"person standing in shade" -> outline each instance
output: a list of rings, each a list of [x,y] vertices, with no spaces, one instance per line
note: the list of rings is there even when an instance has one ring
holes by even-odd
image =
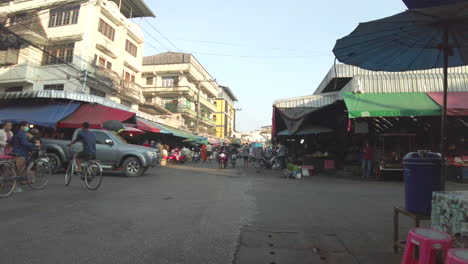
[[[286,159],[287,149],[285,145],[281,143],[279,143],[278,146],[278,152],[277,150],[278,156],[278,160],[280,164],[280,168],[282,169],[286,169]]]
[[[0,155],[9,155],[11,152],[13,148],[9,143],[8,143],[13,136],[13,132],[11,131],[12,127],[12,122],[8,121],[4,123],[3,128],[4,129],[0,129]]]
[[[213,151],[213,147],[209,142],[206,146],[206,148],[208,160],[211,160],[211,158]]]
[[[366,142],[362,151],[362,161],[363,177],[364,179],[368,179],[371,177],[372,173],[373,152],[373,149],[369,142]]]

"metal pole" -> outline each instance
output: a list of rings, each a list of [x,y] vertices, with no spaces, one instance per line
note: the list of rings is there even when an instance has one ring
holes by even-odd
[[[199,134],[200,128],[199,130],[200,122],[200,90],[201,88],[199,83],[197,86],[198,89],[197,94],[197,110],[196,127],[196,133]]]
[[[88,73],[88,68],[85,69],[85,74],[83,84],[82,91],[85,95],[86,91],[86,85]]]
[[[448,81],[448,68],[449,46],[448,25],[445,25],[443,44],[444,59],[443,76],[443,102],[441,122],[441,142],[440,146],[441,158],[442,158],[441,163],[441,190],[445,190],[446,172],[446,163],[445,159],[446,157],[447,123],[447,103]]]

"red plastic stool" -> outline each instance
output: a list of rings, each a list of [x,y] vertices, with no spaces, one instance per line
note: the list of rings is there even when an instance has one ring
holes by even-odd
[[[447,251],[451,248],[452,242],[450,235],[436,230],[423,228],[414,228],[409,231],[406,242],[406,246],[401,264],[435,264],[436,262],[437,254],[436,256],[437,251],[442,251],[443,257],[447,256]]]
[[[449,249],[445,263],[446,264],[468,264],[468,249]]]

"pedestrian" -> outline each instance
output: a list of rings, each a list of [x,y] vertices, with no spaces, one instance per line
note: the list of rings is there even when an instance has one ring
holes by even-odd
[[[242,151],[242,155],[244,163],[243,162],[244,168],[248,168],[249,158],[249,149],[248,145],[244,145]]]
[[[280,168],[284,170],[285,168],[286,170],[286,159],[287,149],[285,145],[281,143],[279,143],[278,146],[278,150],[277,152],[278,156],[278,160],[280,164]]]
[[[371,177],[372,173],[373,152],[373,149],[369,142],[366,142],[362,151],[362,167],[363,173],[362,177],[365,179],[369,179]]]
[[[204,163],[205,162],[207,161],[207,147],[204,143],[201,148],[201,157]]]
[[[13,132],[11,131],[12,127],[12,123],[11,121],[7,121],[3,124],[3,128],[1,129],[0,130],[0,155],[9,155],[11,152],[13,148],[8,142],[10,141],[13,136]]]
[[[213,147],[209,142],[206,146],[207,155],[209,160],[211,160],[213,151]]]

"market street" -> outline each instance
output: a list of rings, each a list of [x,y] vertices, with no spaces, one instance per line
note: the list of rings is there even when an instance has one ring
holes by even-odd
[[[230,169],[218,171],[213,164],[193,164],[152,169],[145,177],[127,178],[117,174],[104,177],[101,188],[97,191],[88,191],[79,179],[74,178],[68,188],[64,188],[62,175],[55,175],[44,190],[16,193],[9,198],[0,200],[0,211],[2,222],[0,226],[0,243],[2,263],[207,263],[378,263],[398,263],[401,256],[391,253],[391,234],[392,206],[403,204],[403,188],[401,182],[367,182],[331,177],[311,177],[300,180],[283,179],[278,171],[262,171],[259,175],[252,169]],[[267,245],[258,244],[271,234],[276,243]],[[325,256],[319,257],[312,248],[319,248]]]

